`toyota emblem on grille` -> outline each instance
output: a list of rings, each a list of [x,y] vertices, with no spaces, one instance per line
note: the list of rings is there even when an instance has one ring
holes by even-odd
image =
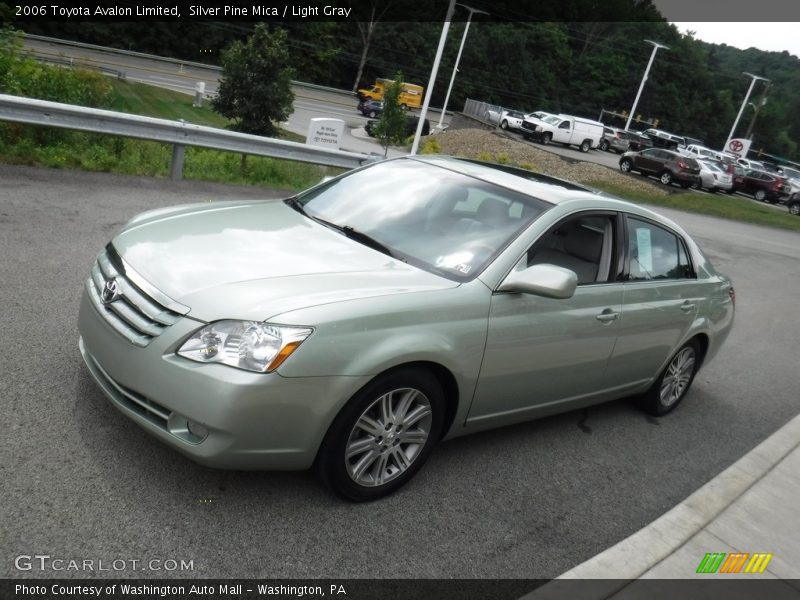
[[[120,285],[116,279],[112,279],[107,281],[102,291],[101,296],[102,300],[104,304],[108,304],[114,301],[119,298],[120,294]]]

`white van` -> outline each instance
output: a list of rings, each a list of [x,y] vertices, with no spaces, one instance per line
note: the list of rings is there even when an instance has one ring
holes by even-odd
[[[534,138],[544,144],[554,142],[578,146],[582,152],[587,152],[592,148],[598,147],[603,136],[604,126],[600,122],[568,115],[559,114],[549,116],[535,122],[524,121],[522,132],[526,139]],[[524,127],[527,123],[530,127]]]

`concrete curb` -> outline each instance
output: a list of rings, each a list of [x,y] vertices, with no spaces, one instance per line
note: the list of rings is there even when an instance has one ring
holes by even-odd
[[[581,595],[581,598],[604,599],[620,591],[631,581],[640,577],[660,562],[672,554],[715,519],[729,506],[777,465],[791,452],[800,445],[800,414],[739,460],[651,524],[585,562],[562,574],[558,579],[607,580],[591,586],[591,595]],[[562,589],[556,580],[523,597],[523,600],[543,600],[563,598]]]

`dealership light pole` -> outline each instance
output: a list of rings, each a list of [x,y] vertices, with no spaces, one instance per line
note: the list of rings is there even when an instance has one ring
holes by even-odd
[[[453,71],[448,89],[441,112],[438,128],[442,129],[443,121],[451,92],[457,72],[460,60],[469,29],[472,16],[476,13],[481,14],[489,14],[489,13],[461,4],[456,5],[466,8],[469,12],[461,42],[454,66]]]
[[[434,61],[420,116],[410,154],[415,155],[418,149],[420,139],[435,81],[445,42],[455,8],[455,0],[450,0],[443,27],[436,55]]]
[[[638,91],[625,126],[625,131],[628,131],[637,107],[639,100],[647,79],[656,54],[659,48],[669,49],[669,47],[650,40],[643,40],[654,45],[653,50],[646,68]]]
[[[725,144],[724,150],[727,150],[743,112],[747,104],[752,91],[757,80],[761,80],[769,82],[770,80],[744,71],[743,74],[753,78],[744,99]]]

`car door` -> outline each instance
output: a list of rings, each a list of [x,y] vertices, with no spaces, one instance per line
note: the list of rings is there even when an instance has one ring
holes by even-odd
[[[702,299],[701,286],[698,282],[684,242],[679,234],[643,217],[626,214],[625,223],[623,303],[623,315],[615,348],[609,364],[608,377],[612,385],[619,388],[639,386],[655,377],[671,355],[684,339],[695,318]]]
[[[560,122],[557,128],[555,129],[553,141],[563,143],[570,143],[572,135],[572,125],[571,120],[567,119]]]
[[[650,173],[658,171],[662,163],[658,159],[658,153],[661,151],[657,149],[649,149],[642,152],[637,156],[635,158],[635,163],[638,169]]]
[[[613,213],[581,213],[559,223],[533,245],[517,265],[517,269],[545,263],[569,268],[578,274],[578,283],[574,296],[568,299],[552,299],[528,294],[494,293],[490,305],[486,349],[475,394],[467,422],[468,426],[496,426],[559,410],[560,406],[571,403],[590,402],[607,388],[606,369],[617,335],[622,305],[622,282],[616,280],[621,266],[618,216]]]

